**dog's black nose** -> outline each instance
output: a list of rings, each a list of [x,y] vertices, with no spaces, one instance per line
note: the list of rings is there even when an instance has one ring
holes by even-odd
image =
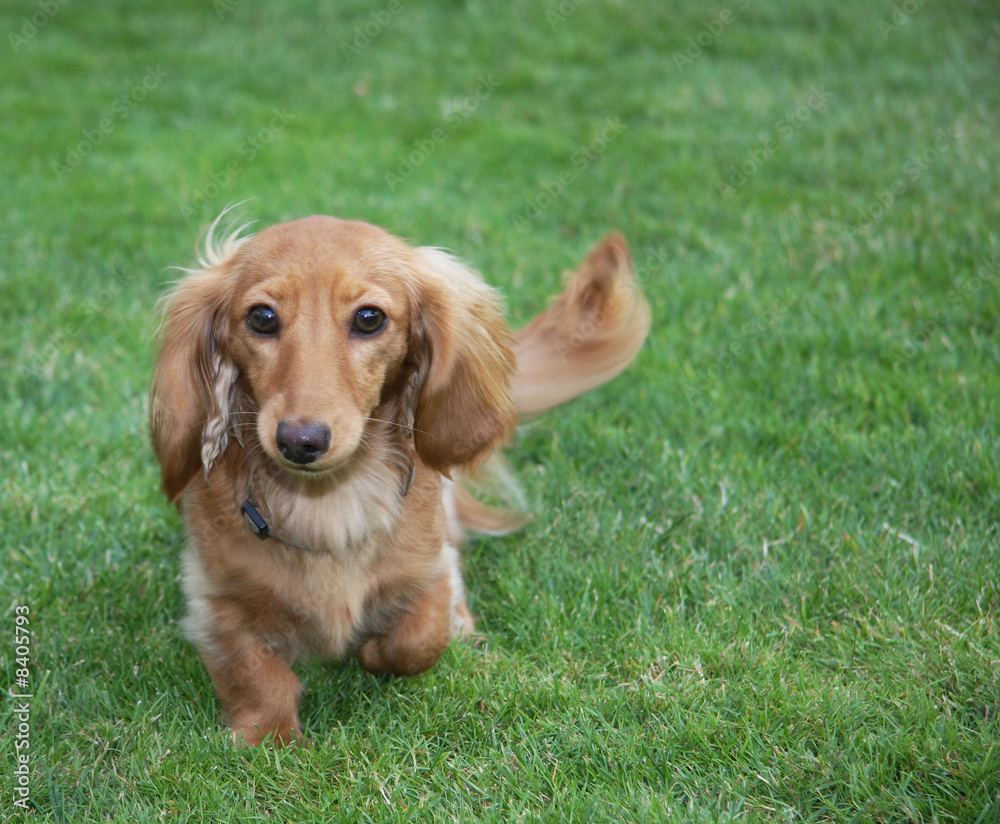
[[[329,449],[331,438],[331,431],[326,425],[312,421],[298,422],[283,420],[278,423],[276,435],[276,444],[282,456],[292,463],[303,465],[313,463]]]

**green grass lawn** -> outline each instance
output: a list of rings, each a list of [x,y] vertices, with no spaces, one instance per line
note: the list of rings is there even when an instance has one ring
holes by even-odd
[[[66,822],[462,821],[1000,822],[1000,437],[1000,14],[992,1],[734,0],[728,4],[647,0],[304,2],[0,1],[0,272],[0,542],[1,686],[30,700],[6,699],[0,717],[0,817]],[[146,423],[155,303],[214,215],[236,201],[261,225],[318,212],[369,220],[415,242],[450,247],[504,291],[515,323],[535,314],[593,242],[613,227],[626,233],[654,310],[654,331],[636,363],[619,381],[524,429],[509,452],[537,518],[520,534],[467,547],[468,581],[484,642],[454,645],[432,672],[411,680],[378,680],[351,663],[307,663],[302,718],[315,745],[310,751],[238,751],[230,745],[207,674],[179,630],[181,523],[161,496]],[[16,806],[18,754],[28,755],[28,814]],[[28,656],[17,655],[18,615],[28,620]]]

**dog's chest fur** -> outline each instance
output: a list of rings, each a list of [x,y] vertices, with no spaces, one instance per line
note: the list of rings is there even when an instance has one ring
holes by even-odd
[[[256,626],[279,627],[272,644],[292,658],[305,654],[340,656],[380,628],[382,623],[405,604],[405,598],[438,576],[452,560],[445,552],[445,520],[439,475],[418,463],[413,484],[403,497],[398,477],[377,470],[361,471],[320,494],[273,494],[266,482],[253,492],[276,538],[262,540],[245,525],[223,460],[206,480],[198,478],[185,493],[182,508],[191,538],[185,557],[184,583],[190,606],[185,628],[195,642],[212,646],[212,635],[243,632]]]

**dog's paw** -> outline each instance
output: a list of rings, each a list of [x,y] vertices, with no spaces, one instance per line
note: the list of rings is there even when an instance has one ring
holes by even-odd
[[[311,743],[309,739],[304,736],[297,724],[286,724],[262,726],[258,724],[233,727],[232,738],[235,744],[240,747],[249,747],[268,746],[280,749],[291,746],[309,747]]]
[[[475,634],[476,620],[464,602],[455,606],[451,624],[451,634],[452,638],[471,639]]]

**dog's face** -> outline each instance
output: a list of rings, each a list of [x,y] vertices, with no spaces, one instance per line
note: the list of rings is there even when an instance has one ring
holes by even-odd
[[[377,227],[316,218],[266,230],[243,245],[232,265],[233,291],[227,320],[231,357],[257,406],[256,423],[257,436],[266,454],[286,471],[313,476],[339,468],[349,461],[360,445],[368,421],[382,402],[385,388],[396,386],[410,345],[413,310],[402,273],[409,250]]]
[[[515,420],[509,390],[514,364],[507,326],[494,293],[472,272],[439,250],[411,247],[372,225],[314,216],[272,227],[215,255],[204,268],[183,279],[168,300],[162,352],[152,387],[151,428],[168,495],[175,500],[201,466],[207,473],[231,443],[244,443],[250,428],[271,464],[300,477],[323,478],[352,463],[375,421],[387,422],[401,433],[413,433],[416,451],[427,465],[446,473],[450,467],[476,463],[503,440]]]

